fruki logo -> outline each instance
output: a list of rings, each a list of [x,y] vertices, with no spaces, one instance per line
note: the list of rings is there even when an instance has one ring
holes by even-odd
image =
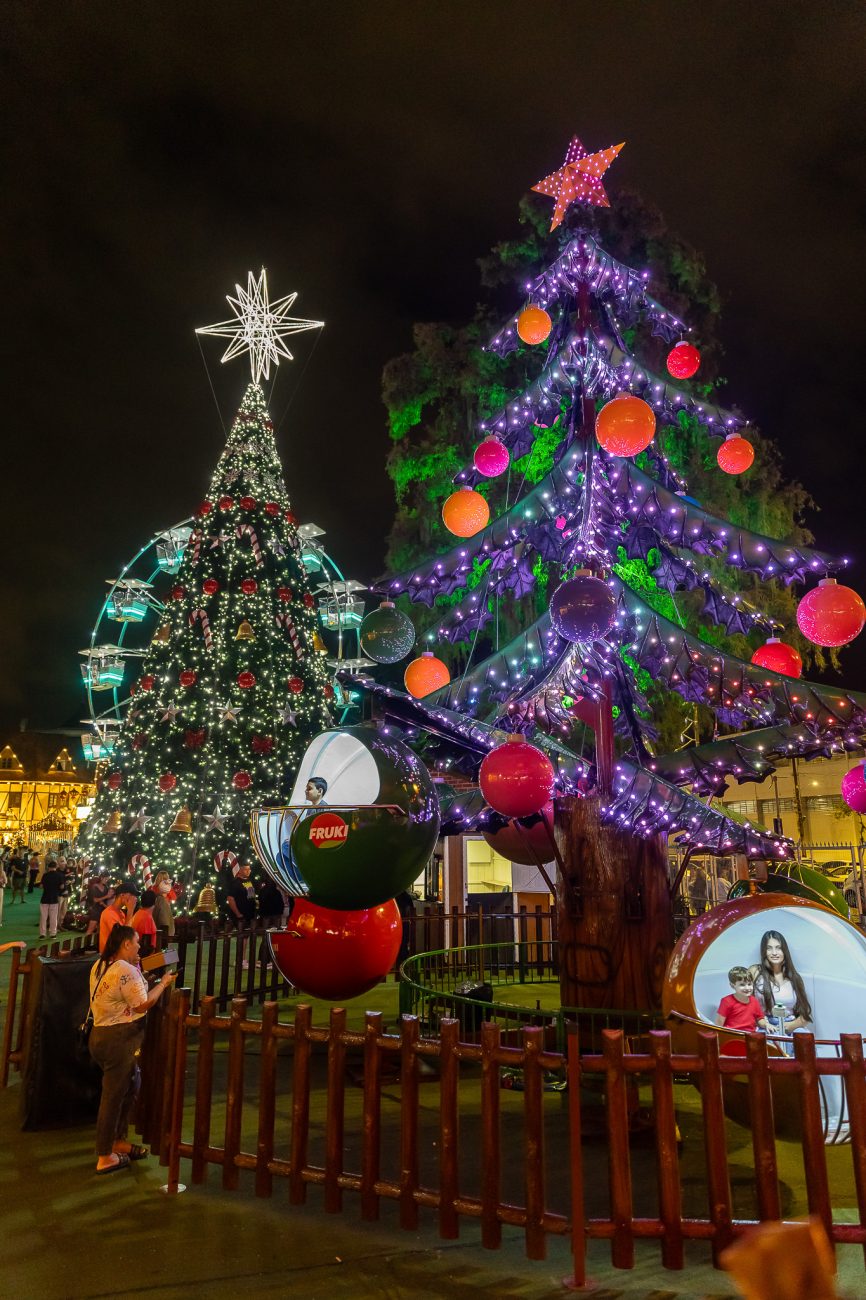
[[[319,848],[340,848],[347,841],[349,830],[347,822],[337,814],[332,812],[322,812],[312,819],[309,824],[309,842]]]

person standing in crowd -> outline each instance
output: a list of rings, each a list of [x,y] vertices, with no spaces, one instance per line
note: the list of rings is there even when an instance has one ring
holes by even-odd
[[[240,865],[234,879],[227,892],[226,901],[227,914],[230,921],[241,934],[256,917],[256,897],[254,887],[250,879],[251,865],[248,861]],[[240,937],[239,942],[244,951],[245,940]],[[245,968],[248,964],[245,957],[242,963]]]
[[[139,896],[138,885],[132,879],[124,879],[115,886],[114,899],[104,909],[100,917],[99,926],[99,951],[104,951],[113,927],[118,924],[130,925]]]
[[[701,915],[706,911],[708,898],[708,879],[703,866],[697,865],[694,870],[689,886],[689,895],[691,910],[694,915]]]
[[[34,852],[30,856],[27,863],[28,881],[27,893],[32,894],[40,876],[41,861],[38,852]]]
[[[145,889],[141,896],[139,905],[132,918],[131,925],[139,936],[142,955],[146,955],[156,949],[157,943],[157,930],[153,913],[157,895],[152,889]]]
[[[259,920],[264,930],[281,928],[286,906],[286,896],[276,883],[269,876],[262,884],[257,901]],[[267,938],[263,937],[260,945],[258,961],[260,965],[269,965],[269,946]]]
[[[12,890],[12,897],[10,906],[17,900],[24,904],[24,891],[27,880],[27,869],[23,858],[18,851],[11,855],[9,860],[8,875]]]
[[[72,872],[65,858],[59,858],[56,865],[61,877],[58,916],[58,928],[62,930],[65,924],[65,917],[69,905],[73,883],[73,877]]]
[[[42,876],[42,892],[40,904],[40,919],[39,924],[40,938],[56,937],[58,926],[59,905],[63,880],[62,874],[53,860],[49,860]]]
[[[84,901],[87,913],[87,925],[85,934],[89,936],[97,931],[102,912],[109,899],[110,890],[103,871],[96,871],[89,878],[86,887]]]
[[[175,932],[175,923],[169,895],[172,889],[170,877],[168,871],[159,871],[156,876],[154,883],[155,901],[153,909],[153,917],[156,928],[165,931],[169,937],[173,937]]]
[[[155,1004],[175,978],[175,974],[165,974],[149,992],[138,965],[139,936],[131,926],[114,925],[99,958],[91,971],[90,986],[93,1025],[89,1040],[90,1055],[102,1071],[102,1088],[96,1128],[97,1175],[106,1175],[128,1167],[131,1161],[144,1158],[149,1154],[146,1148],[129,1142],[127,1137],[130,1114],[140,1085],[140,1075],[137,1058],[144,1035],[145,1013]]]

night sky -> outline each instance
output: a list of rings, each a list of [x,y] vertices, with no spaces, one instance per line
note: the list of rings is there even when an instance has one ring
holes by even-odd
[[[787,471],[808,485],[822,511],[809,519],[821,547],[853,556],[852,584],[866,594],[863,500],[866,171],[866,11],[862,4],[793,0],[615,3],[355,3],[93,2],[27,0],[7,6],[2,70],[4,325],[0,721],[53,727],[84,715],[77,651],[86,645],[109,579],[158,530],[188,516],[201,499],[249,374],[245,358],[221,367],[219,340],[201,340],[222,413],[219,418],[193,328],[228,316],[224,295],[265,264],[274,297],[299,290],[295,313],[327,321],[321,336],[299,335],[295,362],[281,365],[270,405],[295,511],[327,530],[327,547],[353,578],[379,575],[393,502],[384,464],[389,443],[379,389],[383,363],[410,347],[413,321],[469,318],[479,293],[476,258],[517,231],[517,203],[531,184],[559,165],[570,135],[579,134],[590,151],[627,140],[605,183],[637,189],[662,209],[671,228],[701,250],[724,299],[725,403],[736,403],[782,446]],[[866,644],[846,656],[845,680],[866,688]]]

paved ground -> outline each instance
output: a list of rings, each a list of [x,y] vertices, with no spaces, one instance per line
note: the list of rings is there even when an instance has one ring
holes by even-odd
[[[502,1250],[484,1251],[476,1224],[462,1220],[460,1241],[443,1243],[437,1235],[432,1212],[422,1211],[421,1231],[401,1231],[393,1204],[383,1203],[380,1223],[362,1222],[357,1197],[347,1193],[344,1213],[336,1217],[323,1212],[321,1188],[310,1187],[305,1207],[290,1207],[284,1182],[277,1180],[273,1200],[255,1200],[250,1175],[242,1175],[239,1192],[223,1192],[212,1169],[209,1182],[170,1199],[160,1191],[165,1172],[151,1159],[108,1179],[94,1178],[91,1127],[23,1134],[18,1121],[19,1084],[16,1077],[0,1099],[0,1200],[3,1230],[0,1234],[0,1293],[21,1300],[60,1300],[109,1296],[180,1297],[189,1294],[279,1296],[289,1293],[304,1300],[379,1297],[386,1299],[475,1296],[541,1298],[565,1295],[561,1280],[570,1273],[568,1242],[550,1238],[548,1261],[526,1261],[521,1231],[505,1228]],[[595,1295],[606,1300],[624,1297],[647,1300],[711,1300],[736,1294],[727,1277],[710,1268],[706,1246],[691,1248],[683,1274],[661,1269],[656,1245],[640,1245],[636,1269],[627,1273],[610,1268],[608,1247],[593,1243],[589,1262]],[[787,1215],[805,1212],[798,1147],[780,1144],[780,1169]],[[732,1181],[744,1203],[750,1199],[750,1145],[744,1129],[731,1131]],[[7,912],[0,939],[36,936],[36,895]],[[863,1252],[846,1247],[838,1252],[846,1296],[863,1295]],[[831,1152],[831,1176],[839,1204],[853,1204],[849,1152]],[[684,1196],[699,1196],[694,1169],[683,1162]],[[692,1108],[684,1090],[682,1116],[688,1153]],[[9,954],[0,958],[0,1000],[5,1004]],[[635,1152],[635,1171],[652,1167],[648,1150],[645,1159]],[[383,985],[376,1004],[384,1008],[394,994]],[[606,1162],[602,1148],[595,1153],[600,1167]]]

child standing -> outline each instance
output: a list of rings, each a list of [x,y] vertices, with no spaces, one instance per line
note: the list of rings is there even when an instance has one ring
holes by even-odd
[[[766,1032],[769,1027],[763,1008],[754,994],[754,984],[748,969],[742,966],[735,966],[727,974],[733,992],[721,999],[716,1016],[717,1025],[730,1029],[752,1032],[759,1028]]]

